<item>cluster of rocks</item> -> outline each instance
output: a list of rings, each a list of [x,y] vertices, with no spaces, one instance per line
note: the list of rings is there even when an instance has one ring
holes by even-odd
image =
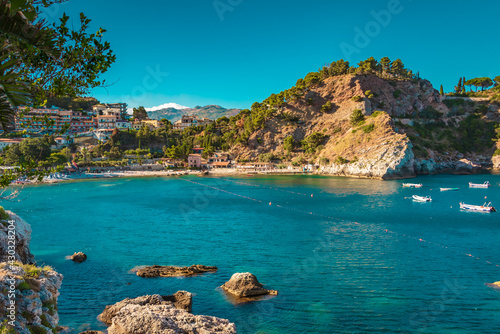
[[[9,293],[0,293],[0,317],[7,320],[12,312],[12,324],[0,324],[0,331],[11,330],[18,334],[49,333],[59,330],[58,324],[57,301],[63,276],[49,267],[38,267],[34,264],[34,257],[28,248],[31,237],[31,229],[29,224],[11,212],[7,212],[14,221],[14,227],[16,231],[16,251],[14,255],[16,262],[13,266],[8,263],[8,224],[0,224],[0,261],[0,290]],[[162,296],[158,294],[138,297],[133,299],[128,298],[113,305],[107,306],[98,318],[109,327],[107,334],[191,333],[236,333],[236,325],[225,319],[202,315],[194,315],[190,313],[192,309],[192,294],[185,291],[179,291],[172,295]],[[245,298],[271,294],[275,295],[278,291],[265,289],[252,273],[236,273],[221,288],[228,293],[237,297]],[[188,267],[166,266],[154,266],[139,268],[136,274],[141,277],[166,277],[191,276],[218,271],[216,266],[193,265]],[[77,252],[67,258],[80,263],[87,259],[87,255],[81,252]],[[15,310],[10,311],[8,307],[11,303],[9,298],[10,290],[15,296]],[[103,334],[106,332],[94,331],[85,331],[80,334]]]

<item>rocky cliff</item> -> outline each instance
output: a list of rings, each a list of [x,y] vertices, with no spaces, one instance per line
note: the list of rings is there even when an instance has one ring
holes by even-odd
[[[34,257],[29,248],[29,244],[31,240],[31,226],[17,215],[10,211],[6,211],[6,213],[11,219],[5,219],[0,223],[0,262],[6,262],[11,260],[23,263],[34,263]],[[13,244],[15,245],[14,254],[10,254],[15,258],[9,258],[9,236],[15,238]]]
[[[16,333],[20,334],[41,333],[51,333],[57,329],[59,318],[57,311],[57,300],[63,277],[63,276],[49,267],[40,268],[33,265],[24,265],[20,263],[11,264],[3,262],[0,265],[0,307],[0,318],[8,320],[0,325],[2,333]]]
[[[6,320],[0,324],[0,332],[25,334],[36,333],[51,333],[56,330],[59,320],[57,309],[57,300],[63,276],[55,271],[50,267],[38,267],[34,264],[34,257],[31,253],[29,247],[31,236],[31,226],[13,212],[5,211],[9,218],[1,221],[0,232],[0,318]]]
[[[379,75],[365,75],[347,74],[326,78],[301,89],[299,93],[276,106],[265,101],[240,118],[236,123],[246,127],[248,116],[254,121],[257,108],[273,110],[267,115],[263,125],[250,134],[247,143],[240,143],[232,147],[232,153],[239,160],[273,161],[277,163],[301,165],[314,163],[321,166],[319,173],[384,179],[410,177],[420,174],[433,173],[443,171],[472,172],[478,169],[469,167],[476,164],[482,167],[500,166],[500,158],[491,159],[496,148],[492,145],[492,140],[496,140],[494,128],[500,119],[499,107],[485,98],[477,99],[445,98],[438,93],[429,81],[415,78],[411,79],[384,78]],[[362,114],[358,121],[352,119],[355,111]],[[468,159],[473,164],[465,167],[461,159]]]

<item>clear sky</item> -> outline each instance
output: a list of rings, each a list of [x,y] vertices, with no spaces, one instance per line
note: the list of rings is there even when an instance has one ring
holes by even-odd
[[[352,0],[348,1],[320,0],[299,1],[289,0],[155,0],[133,1],[129,0],[71,0],[67,3],[50,7],[45,14],[52,20],[65,12],[78,23],[79,12],[84,12],[92,21],[93,30],[102,27],[108,30],[105,35],[117,57],[117,61],[103,77],[112,86],[105,88],[96,88],[91,94],[103,102],[127,102],[130,107],[144,106],[151,107],[167,103],[176,103],[190,107],[197,105],[219,104],[225,107],[248,108],[253,103],[294,85],[297,79],[325,64],[341,58],[349,60],[353,64],[372,56],[379,59],[385,55],[392,59],[401,58],[406,66],[432,82],[436,89],[443,83],[445,91],[450,91],[462,75],[467,78],[500,75],[500,46],[498,32],[500,17],[500,2],[496,0],[473,1],[447,0]]]

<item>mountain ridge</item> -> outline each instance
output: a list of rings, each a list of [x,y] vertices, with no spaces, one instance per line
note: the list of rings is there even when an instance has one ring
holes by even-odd
[[[205,106],[197,106],[193,108],[189,108],[187,107],[183,109],[174,108],[172,107],[155,110],[147,110],[148,114],[151,119],[155,119],[160,120],[164,118],[168,119],[169,121],[174,122],[182,118],[183,115],[195,115],[201,118],[209,118],[215,120],[219,118],[224,116],[229,117],[237,114],[242,110],[234,108],[230,109],[224,108],[218,105],[207,105]]]

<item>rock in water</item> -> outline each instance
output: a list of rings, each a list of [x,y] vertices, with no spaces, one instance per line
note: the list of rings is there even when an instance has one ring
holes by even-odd
[[[247,297],[264,295],[271,294],[276,295],[279,293],[275,290],[270,290],[264,289],[262,284],[258,282],[256,276],[250,273],[235,273],[228,282],[221,286],[221,288],[230,293],[238,297]]]
[[[107,329],[109,334],[140,334],[185,333],[189,334],[202,333],[218,333],[231,334],[236,333],[236,328],[234,324],[225,319],[200,315],[193,315],[182,309],[176,308],[172,302],[164,300],[160,295],[153,295],[151,296],[144,296],[133,299],[126,299],[111,306],[107,306],[104,312],[99,317],[100,320],[111,326]],[[182,296],[187,296],[187,292],[182,292]]]
[[[87,258],[87,255],[82,252],[78,252],[78,253],[75,252],[74,254],[70,256],[70,259],[75,262],[80,263],[84,262]]]
[[[146,278],[161,277],[167,277],[190,276],[202,274],[206,272],[215,272],[218,268],[214,266],[194,265],[188,267],[168,266],[163,266],[155,265],[138,269],[136,275],[142,277]]]

